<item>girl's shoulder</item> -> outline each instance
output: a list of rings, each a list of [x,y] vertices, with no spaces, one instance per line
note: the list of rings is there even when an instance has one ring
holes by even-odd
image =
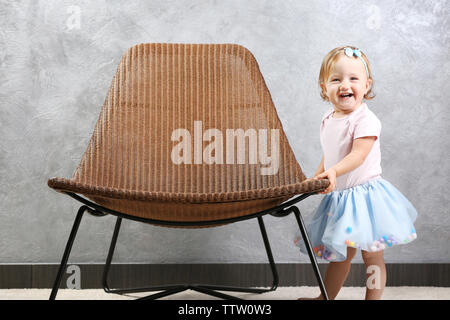
[[[332,115],[334,111],[334,108],[332,107],[326,111],[323,115],[321,119],[321,123],[323,123],[325,119],[326,119]]]
[[[379,137],[381,132],[382,127],[381,126],[381,122],[375,114],[370,110],[366,104],[361,106],[362,110],[354,115],[354,116],[349,119],[350,124],[349,127],[349,131],[354,138],[369,136],[375,136]]]
[[[359,111],[361,112],[356,112],[352,117],[352,114],[349,118],[349,121],[354,125],[359,125],[357,124],[363,123],[366,125],[370,123],[377,126],[381,127],[381,122],[379,119],[372,110],[370,110],[366,103],[362,103],[364,104],[359,108],[363,108]]]

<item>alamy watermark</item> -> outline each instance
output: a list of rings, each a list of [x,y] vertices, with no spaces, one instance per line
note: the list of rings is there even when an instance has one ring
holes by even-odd
[[[367,28],[372,30],[376,30],[380,29],[381,25],[381,12],[380,8],[376,5],[371,5],[368,9],[367,11],[369,12],[370,16],[367,18],[366,23]]]
[[[79,266],[77,265],[71,265],[67,268],[66,273],[71,274],[67,279],[66,284],[67,288],[69,289],[73,289],[80,290],[81,288],[81,271]]]
[[[371,274],[367,279],[366,283],[366,287],[369,289],[381,289],[381,268],[377,265],[371,265],[367,267],[366,272],[367,274]]]
[[[67,7],[67,12],[70,16],[67,18],[66,23],[68,30],[76,29],[80,29],[81,25],[81,8],[78,6],[74,5]]]
[[[171,141],[180,142],[174,146],[171,153],[171,160],[175,164],[245,164],[248,156],[248,164],[259,164],[267,166],[261,168],[260,175],[273,175],[277,173],[279,168],[279,129],[248,129],[244,131],[243,129],[226,129],[225,134],[225,146],[224,143],[224,135],[221,130],[214,128],[208,129],[203,132],[202,121],[194,121],[194,127],[193,138],[188,129],[179,128],[172,131]],[[203,141],[210,142],[203,150]],[[248,137],[248,144],[245,142]],[[270,138],[270,148],[268,142]]]

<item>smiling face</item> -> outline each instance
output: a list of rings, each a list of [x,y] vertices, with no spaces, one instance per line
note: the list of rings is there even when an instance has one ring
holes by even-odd
[[[341,117],[355,110],[360,106],[365,94],[369,91],[372,81],[371,79],[368,79],[363,62],[358,58],[348,57],[343,55],[338,58],[335,64],[331,67],[330,72],[328,77],[321,86],[324,93],[333,105],[335,110],[335,117]]]

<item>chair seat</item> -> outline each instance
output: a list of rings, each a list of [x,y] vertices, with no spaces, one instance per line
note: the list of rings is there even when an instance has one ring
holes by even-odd
[[[99,196],[116,199],[147,201],[165,201],[191,203],[220,202],[235,201],[242,201],[282,197],[288,195],[292,196],[297,194],[314,192],[325,189],[329,183],[327,179],[318,180],[314,179],[307,179],[299,183],[280,186],[269,188],[265,188],[243,191],[215,193],[179,193],[122,189],[82,183],[73,179],[59,178],[52,178],[48,180],[48,186],[58,191],[78,193],[91,196]]]
[[[84,184],[73,179],[57,178],[50,178],[47,185],[59,192],[69,192],[81,194],[98,204],[106,208],[142,218],[155,219],[167,221],[205,221],[232,218],[254,213],[277,206],[297,194],[309,193],[321,191],[329,185],[329,181],[325,179],[320,180],[308,179],[298,183],[270,188],[224,193],[184,193],[156,192],[119,189],[95,185]]]

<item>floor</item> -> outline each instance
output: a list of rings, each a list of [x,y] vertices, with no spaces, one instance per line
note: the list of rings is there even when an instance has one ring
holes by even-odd
[[[386,287],[383,295],[382,300],[450,300],[450,288],[438,287]],[[262,294],[235,293],[234,295],[247,300],[294,300],[300,297],[313,297],[318,295],[319,291],[317,287],[279,287],[276,291]],[[144,296],[147,294],[133,294],[125,295],[107,294],[102,289],[82,290],[77,290],[61,289],[58,293],[57,299],[64,300],[125,300],[134,299],[140,296]],[[0,300],[47,300],[50,294],[50,289],[0,289]],[[365,287],[344,287],[337,297],[337,300],[360,300],[364,299],[365,291]],[[188,290],[162,299],[174,300],[202,300],[217,299],[192,290]]]

